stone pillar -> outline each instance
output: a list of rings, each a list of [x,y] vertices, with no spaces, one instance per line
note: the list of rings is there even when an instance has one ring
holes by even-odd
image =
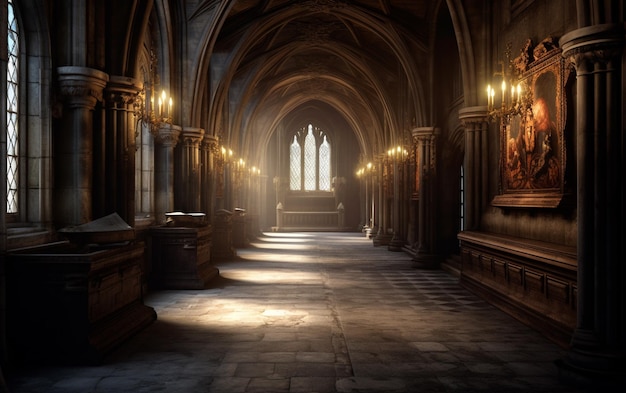
[[[234,189],[233,184],[233,162],[229,159],[225,160],[223,165],[224,175],[224,199],[223,197],[224,205],[223,203],[224,209],[232,212],[234,209],[234,200],[233,193]]]
[[[487,202],[488,192],[488,146],[487,142],[488,132],[488,112],[486,106],[470,107],[459,109],[459,117],[465,128],[465,156],[464,160],[465,196],[465,229],[470,230],[478,229],[480,225],[481,214]]]
[[[364,223],[367,227],[368,233],[371,229],[372,221],[371,211],[372,212],[371,206],[372,204],[372,194],[371,190],[373,186],[372,173],[371,167],[366,169],[365,186],[365,196],[364,200],[365,204],[365,209],[364,213],[365,215],[365,219]]]
[[[576,138],[577,186],[578,190],[577,209],[578,245],[577,322],[568,356],[559,362],[562,377],[589,382],[594,387],[618,384],[626,385],[626,286],[626,272],[624,261],[626,261],[624,223],[626,219],[626,193],[623,176],[626,171],[623,113],[623,87],[624,25],[596,25],[575,30],[563,36],[560,41],[564,56],[575,64],[577,79]]]
[[[217,137],[210,135],[204,135],[200,147],[200,161],[201,165],[200,174],[200,210],[207,214],[208,221],[212,223],[212,220],[215,202],[215,192],[216,188],[215,183],[216,160],[219,156],[219,149]]]
[[[420,268],[434,268],[439,266],[439,257],[436,253],[436,247],[435,240],[436,236],[435,213],[437,211],[436,200],[436,139],[439,131],[433,127],[419,127],[412,130],[412,135],[416,142],[417,149],[416,154],[416,164],[417,180],[416,189],[418,196],[417,229],[417,239],[416,252],[413,258],[413,267]]]
[[[137,131],[138,123],[134,115],[134,102],[141,88],[141,82],[132,78],[120,76],[111,76],[106,89],[107,115],[107,121],[106,134],[98,137],[102,146],[100,151],[94,151],[94,160],[95,172],[102,175],[94,179],[94,203],[96,209],[100,209],[100,216],[117,212],[123,220],[131,226],[134,226],[135,212],[135,159]]]
[[[155,206],[156,224],[163,224],[166,218],[164,214],[174,209],[174,148],[178,142],[181,131],[181,126],[162,123],[155,131],[155,178],[154,183],[155,189]]]
[[[247,228],[246,232],[249,240],[253,240],[261,235],[260,217],[262,196],[261,191],[261,179],[260,168],[252,167],[249,171],[249,188],[247,207],[246,222]]]
[[[378,198],[379,204],[378,215],[379,219],[378,220],[379,226],[377,234],[373,239],[373,245],[376,246],[388,245],[391,238],[388,233],[387,230],[389,224],[388,215],[389,206],[388,205],[388,196],[390,192],[389,171],[387,155],[383,153],[378,156],[378,174],[379,178],[378,185]]]
[[[182,150],[180,157],[180,170],[181,178],[179,183],[181,187],[178,194],[180,197],[180,208],[185,211],[190,212],[196,212],[200,211],[200,152],[199,147],[205,131],[201,128],[189,127],[184,127],[180,135],[182,142],[181,148]]]
[[[391,215],[393,234],[388,246],[388,250],[393,251],[402,251],[402,249],[405,244],[404,234],[402,228],[403,219],[402,214],[402,208],[405,196],[403,192],[404,160],[404,156],[402,151],[394,151],[393,155],[390,158],[391,162],[392,186],[392,198]]]
[[[58,80],[61,95],[64,102],[63,123],[55,139],[56,153],[55,162],[55,204],[56,222],[63,226],[83,224],[92,220],[93,160],[94,112],[97,103],[103,100],[103,91],[109,78],[106,73],[91,68],[72,66],[57,67]]]
[[[379,191],[380,187],[379,164],[376,160],[370,173],[371,185],[371,201],[370,230],[369,237],[371,238],[375,237],[379,229],[379,218],[378,216],[380,208]]]

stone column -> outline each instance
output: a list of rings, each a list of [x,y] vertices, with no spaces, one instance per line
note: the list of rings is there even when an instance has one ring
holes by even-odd
[[[369,193],[371,185],[369,184],[370,180],[370,174],[365,172],[362,174],[363,182],[363,189],[362,187],[363,195],[362,199],[363,201],[363,211],[362,209],[364,230],[368,231],[370,227],[369,205],[370,201],[370,197]]]
[[[162,123],[155,131],[155,177],[154,181],[155,191],[155,206],[156,224],[163,224],[165,221],[165,213],[173,210],[174,206],[174,147],[177,145],[181,131],[181,126]]]
[[[205,131],[203,129],[194,127],[184,127],[180,135],[182,139],[182,151],[180,157],[181,158],[180,167],[181,178],[179,183],[181,187],[178,194],[180,197],[180,207],[183,211],[190,212],[198,212],[200,208],[200,152],[199,147]]]
[[[94,151],[94,159],[99,160],[93,164],[97,167],[94,173],[103,174],[98,178],[94,179],[94,202],[101,211],[102,215],[114,212],[118,213],[122,219],[131,226],[134,226],[135,212],[135,154],[137,147],[137,129],[139,125],[134,114],[134,103],[137,95],[141,89],[141,82],[133,78],[118,76],[111,76],[106,89],[107,115],[107,125],[105,135],[100,136],[102,151]]]
[[[405,217],[402,217],[404,200],[405,196],[403,190],[404,162],[404,158],[403,151],[394,151],[394,154],[390,157],[391,163],[393,181],[392,186],[392,196],[391,217],[393,230],[393,234],[388,246],[388,250],[393,251],[402,251],[402,249],[405,244],[404,231],[402,230],[403,218]]]
[[[369,237],[372,238],[378,233],[378,211],[380,210],[380,206],[379,193],[380,183],[378,175],[378,167],[381,165],[374,159],[372,170],[370,172],[371,187],[370,194],[371,192],[370,221],[370,230]]]
[[[488,115],[487,106],[470,107],[459,109],[459,117],[465,128],[465,156],[464,160],[465,196],[465,229],[470,230],[479,229],[481,216],[483,209],[486,205],[488,196],[488,148],[487,139],[488,123],[487,124]]]
[[[208,221],[212,222],[215,200],[215,172],[216,164],[215,160],[218,158],[219,150],[218,141],[216,137],[211,135],[204,135],[200,147],[200,160],[201,164],[200,177],[200,210],[207,214]]]
[[[575,65],[577,77],[576,138],[577,186],[578,190],[577,209],[578,244],[577,323],[567,358],[559,362],[563,378],[583,379],[595,386],[626,384],[626,286],[626,271],[624,264],[626,260],[624,224],[626,217],[626,193],[623,176],[626,171],[623,113],[623,82],[624,25],[596,25],[575,30],[563,36],[560,41],[564,57],[571,60]]]
[[[387,232],[387,228],[389,223],[388,218],[388,203],[389,185],[390,187],[388,169],[387,155],[383,153],[378,156],[377,167],[379,168],[377,172],[378,176],[378,221],[379,227],[377,232],[373,239],[373,246],[389,245],[390,237]]]
[[[60,93],[64,102],[62,124],[55,139],[56,153],[55,162],[55,208],[56,222],[63,226],[83,224],[92,220],[93,161],[94,111],[97,103],[103,100],[103,91],[109,78],[106,73],[91,68],[72,66],[57,67],[57,71]]]
[[[417,230],[417,243],[416,252],[413,258],[413,267],[420,268],[434,268],[439,266],[439,257],[436,253],[436,247],[435,240],[436,236],[435,213],[437,211],[436,200],[436,139],[439,131],[433,127],[419,127],[412,130],[412,135],[417,143],[417,151],[416,155],[417,159],[416,170],[418,174],[416,187],[418,195]]]

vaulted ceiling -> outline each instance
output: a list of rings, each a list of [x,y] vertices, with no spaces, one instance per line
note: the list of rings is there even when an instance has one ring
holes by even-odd
[[[428,51],[434,16],[441,1],[421,0],[312,0],[298,1],[276,0],[241,0],[234,3],[219,33],[211,61],[213,83],[220,81],[213,88],[217,126],[225,128],[230,140],[242,146],[252,143],[264,143],[277,127],[317,112],[319,117],[342,117],[349,126],[364,150],[384,147],[412,126],[423,123],[427,112],[423,86],[428,75]]]

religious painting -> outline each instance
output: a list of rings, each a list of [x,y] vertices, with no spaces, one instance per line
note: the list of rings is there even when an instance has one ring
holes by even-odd
[[[561,202],[563,194],[565,162],[564,127],[566,106],[564,90],[565,86],[565,76],[564,61],[558,48],[545,53],[540,59],[535,59],[521,75],[521,85],[527,90],[523,106],[517,114],[500,118],[501,162],[501,193],[494,198],[493,204],[497,206],[541,207],[557,207]]]

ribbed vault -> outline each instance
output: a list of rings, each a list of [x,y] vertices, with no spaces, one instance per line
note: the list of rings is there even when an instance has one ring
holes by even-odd
[[[209,109],[210,128],[220,135],[223,141],[246,156],[259,162],[261,153],[275,131],[298,118],[300,112],[310,117],[318,109],[317,119],[341,116],[356,139],[363,157],[371,157],[404,138],[412,126],[429,122],[423,85],[428,73],[424,59],[427,51],[428,16],[436,2],[424,1],[365,1],[323,0],[294,1],[276,0],[243,0],[234,2],[224,20],[213,51],[210,64],[211,82]]]

